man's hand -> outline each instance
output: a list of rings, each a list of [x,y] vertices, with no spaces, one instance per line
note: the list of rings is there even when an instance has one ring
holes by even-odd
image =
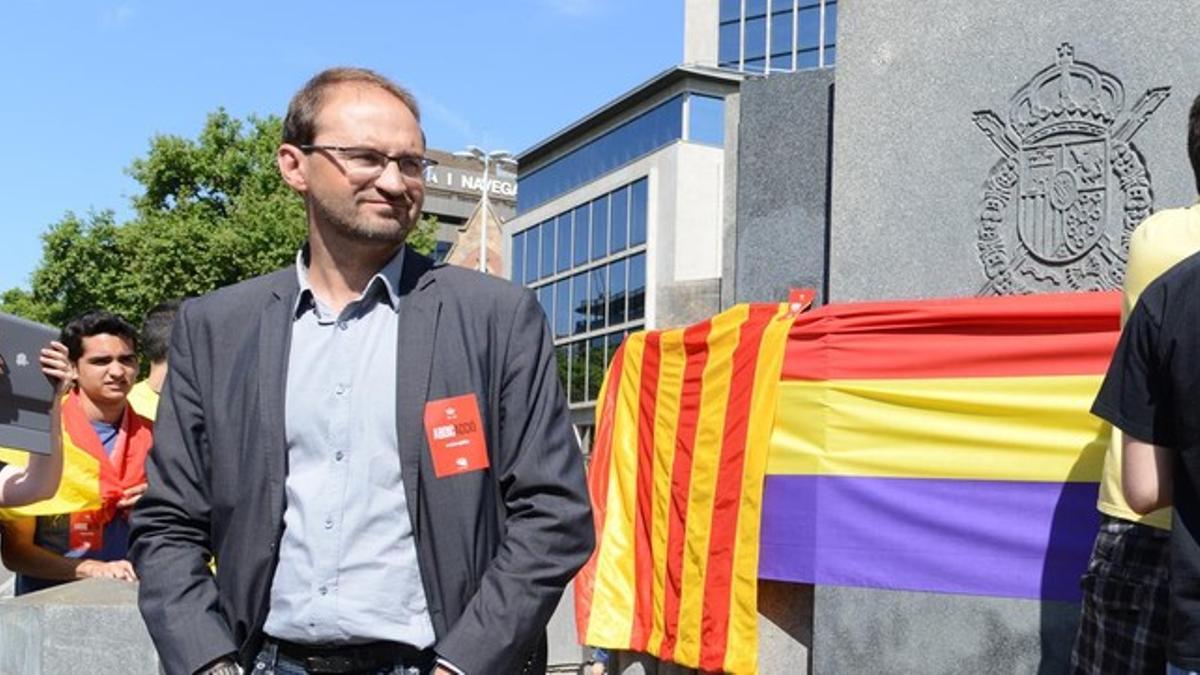
[[[125,509],[133,506],[141,497],[146,492],[148,485],[143,483],[132,487],[124,489],[122,498],[117,503],[117,509]]]
[[[75,374],[70,362],[68,350],[65,345],[57,341],[51,341],[48,346],[43,348],[40,353],[40,361],[43,372],[47,378],[54,382],[59,393],[66,393],[74,386]]]
[[[125,560],[106,562],[91,560],[83,560],[76,569],[76,576],[81,579],[88,578],[106,578],[134,582],[138,580],[131,563]]]

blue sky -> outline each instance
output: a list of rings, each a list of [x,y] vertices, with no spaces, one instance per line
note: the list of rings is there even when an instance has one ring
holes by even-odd
[[[419,98],[430,146],[453,151],[471,143],[490,149],[522,150],[682,59],[683,0],[416,0],[319,2],[315,0],[95,1],[8,0],[0,9],[0,127],[5,130],[0,158],[0,290],[27,284],[41,254],[40,234],[67,212],[113,209],[123,219],[138,185],[123,173],[133,158],[143,155],[153,134],[196,135],[208,113],[222,106],[235,116],[282,114],[292,93],[313,73],[331,64],[373,67],[412,89]]]

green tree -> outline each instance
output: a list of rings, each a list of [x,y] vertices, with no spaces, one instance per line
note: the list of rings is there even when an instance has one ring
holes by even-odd
[[[83,218],[69,212],[43,234],[43,256],[33,274],[30,289],[13,288],[0,295],[0,310],[57,326],[88,308],[103,307],[137,320],[151,307],[164,299],[190,297],[288,265],[306,234],[303,203],[280,178],[274,161],[283,122],[277,117],[235,119],[221,109],[209,115],[197,140],[164,134],[152,138],[146,156],[134,160],[127,171],[143,188],[133,201],[134,215],[128,222],[117,223],[111,211],[100,211]],[[412,248],[426,253],[434,249],[437,219],[427,216],[410,237]]]
[[[425,255],[432,255],[437,243],[437,232],[439,228],[439,222],[436,216],[432,214],[425,214],[406,240],[406,244],[414,250]]]

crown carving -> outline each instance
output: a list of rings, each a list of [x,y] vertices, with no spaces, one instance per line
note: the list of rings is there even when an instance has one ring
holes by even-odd
[[[1009,111],[1009,125],[1020,137],[1023,142],[1032,142],[1061,133],[1092,135],[1103,135],[1121,113],[1124,105],[1124,89],[1120,81],[1090,64],[1074,60],[1074,48],[1064,41],[1057,50],[1057,63],[1039,72],[1012,100]]]

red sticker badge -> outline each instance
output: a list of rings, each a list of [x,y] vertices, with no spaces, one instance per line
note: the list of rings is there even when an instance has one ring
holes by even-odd
[[[433,460],[435,474],[439,478],[485,469],[490,466],[477,400],[473,393],[426,402],[424,420],[425,429]]]

